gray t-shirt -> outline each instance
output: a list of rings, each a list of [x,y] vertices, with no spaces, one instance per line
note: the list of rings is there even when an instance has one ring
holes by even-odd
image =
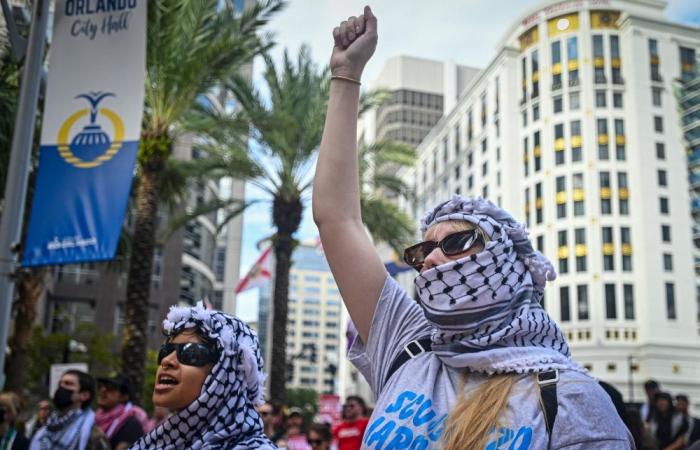
[[[456,391],[463,382],[463,374],[443,364],[435,354],[428,352],[406,362],[394,373],[389,381],[385,380],[389,367],[407,343],[415,339],[430,336],[431,328],[421,309],[392,278],[388,276],[375,311],[367,346],[358,337],[347,355],[353,363],[365,376],[377,398],[375,408],[364,435],[362,449],[391,450],[405,449],[422,450],[442,448],[440,440],[448,414],[458,395]],[[633,440],[616,411],[609,397],[593,378],[583,373],[560,370],[560,379],[557,385],[558,411],[552,435],[551,449],[581,450],[585,449],[634,450]],[[514,386],[502,421],[504,425],[491,432],[485,450],[531,450],[547,449],[549,437],[539,399],[539,389],[533,375],[522,375]],[[467,396],[487,378],[483,375],[471,374],[465,387]]]

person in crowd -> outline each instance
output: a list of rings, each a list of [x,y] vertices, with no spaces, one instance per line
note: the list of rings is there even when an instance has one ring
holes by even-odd
[[[285,438],[287,442],[287,448],[290,450],[310,450],[309,445],[307,441],[305,420],[301,409],[297,407],[293,407],[289,409],[286,424],[286,434]]]
[[[646,394],[646,398],[645,402],[641,405],[640,410],[640,414],[643,421],[648,424],[654,416],[654,400],[657,393],[660,392],[660,384],[656,380],[650,379],[644,383],[644,389]]]
[[[284,426],[284,420],[282,408],[278,405],[277,405],[267,401],[259,406],[258,411],[263,421],[265,434],[271,441],[275,442],[281,438],[285,433]]]
[[[31,438],[35,434],[37,430],[44,426],[51,412],[51,405],[50,400],[44,399],[39,401],[36,414],[27,422],[26,427],[26,432],[27,436]]]
[[[29,448],[29,441],[21,431],[17,429],[16,422],[19,412],[16,402],[9,393],[5,392],[0,393],[0,449],[5,450],[25,450]]]
[[[123,374],[114,374],[114,375],[97,379],[99,385],[97,400],[96,422],[109,440],[113,450],[125,450],[144,435],[144,427],[139,418],[137,411],[141,409],[130,403],[130,391],[131,381]]]
[[[364,399],[358,396],[348,396],[343,407],[344,413],[343,421],[334,428],[333,435],[338,445],[338,450],[360,450],[362,441],[369,419],[366,415],[367,409]]]
[[[363,449],[406,448],[479,449],[519,445],[523,448],[613,449],[622,450],[633,448],[633,440],[606,393],[585,369],[573,361],[562,331],[541,306],[545,284],[557,276],[550,261],[534,250],[523,225],[515,221],[509,213],[485,199],[456,196],[430,210],[420,223],[424,241],[405,249],[404,260],[418,272],[414,282],[419,297],[417,302],[388,274],[362,222],[358,180],[357,115],[362,72],[377,44],[377,20],[368,6],[362,16],[349,18],[333,30],[334,46],[330,62],[331,80],[327,114],[313,188],[313,213],[328,262],[358,334],[348,356],[368,380],[378,399],[363,440]]]
[[[660,450],[678,450],[685,448],[684,438],[689,426],[685,417],[679,412],[675,410],[672,398],[670,394],[666,392],[658,392],[655,396],[653,405],[654,415],[650,423],[650,432],[655,439]]]
[[[46,425],[37,431],[31,440],[30,449],[35,450],[57,449],[66,450],[106,450],[110,449],[109,443],[100,429],[95,422],[95,414],[90,407],[95,396],[95,382],[92,376],[84,372],[76,370],[68,370],[60,377],[59,384],[53,396],[53,404],[55,409],[48,418]]]
[[[633,437],[636,450],[658,450],[656,443],[645,423],[641,419],[641,415],[638,408],[629,405],[626,409],[627,418],[626,423]]]
[[[688,424],[688,430],[685,435],[684,440],[686,446],[690,446],[696,442],[700,441],[700,419],[697,418],[690,415],[689,408],[690,403],[687,395],[681,394],[676,396],[675,400],[676,400],[675,406],[677,410],[685,419]]]
[[[263,364],[257,336],[245,323],[236,318],[218,311],[205,309],[200,301],[195,307],[171,307],[164,324],[164,330],[168,337],[159,352],[153,399],[154,405],[171,409],[175,412],[129,448],[136,450],[175,448],[260,449],[268,450],[278,448],[264,435],[262,419],[254,407],[263,402],[264,381]]]
[[[327,424],[317,423],[319,424],[313,424],[309,429],[307,440],[311,450],[331,450],[332,434],[330,428]]]

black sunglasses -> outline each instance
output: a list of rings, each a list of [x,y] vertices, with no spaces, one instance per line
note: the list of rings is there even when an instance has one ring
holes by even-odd
[[[160,365],[162,360],[171,353],[176,352],[177,359],[182,364],[192,366],[201,367],[211,363],[216,363],[219,358],[219,353],[216,349],[209,345],[198,343],[166,343],[161,346],[158,356],[158,365]]]
[[[422,269],[425,259],[434,249],[439,247],[446,256],[454,256],[466,252],[479,242],[484,242],[484,238],[480,230],[476,229],[460,231],[448,235],[438,242],[434,241],[427,241],[421,242],[405,249],[403,258],[406,263],[418,271]]]

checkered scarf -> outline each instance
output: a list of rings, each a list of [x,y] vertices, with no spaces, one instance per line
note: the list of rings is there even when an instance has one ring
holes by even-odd
[[[254,407],[264,401],[264,384],[263,363],[256,334],[244,323],[236,318],[217,311],[205,309],[200,301],[195,307],[172,307],[164,323],[165,332],[172,336],[186,329],[195,328],[204,335],[216,342],[221,355],[218,362],[213,366],[203,385],[199,397],[184,409],[167,419],[133,445],[130,450],[158,449],[163,450],[188,449],[236,449],[277,449],[265,436],[261,418]]]
[[[570,358],[570,350],[559,327],[540,305],[546,282],[557,278],[551,261],[533,249],[524,226],[516,221],[504,210],[483,198],[467,198],[456,195],[449,201],[439,205],[423,217],[421,230],[424,232],[435,223],[453,220],[467,221],[479,227],[490,239],[481,252],[426,270],[415,279],[418,295],[426,317],[434,327],[433,339],[433,351],[444,363],[453,367],[491,374],[498,373],[531,373],[559,368],[580,369]]]

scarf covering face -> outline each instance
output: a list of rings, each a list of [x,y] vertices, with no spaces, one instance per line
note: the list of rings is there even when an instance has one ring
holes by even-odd
[[[33,440],[30,448],[33,450],[50,450],[54,449],[71,450],[80,450],[86,447],[94,422],[94,412],[89,409],[80,409],[76,410],[72,410],[62,416],[55,410],[48,419],[45,427],[41,428]]]
[[[158,449],[164,450],[185,449],[277,449],[265,436],[261,418],[253,407],[264,402],[264,384],[263,363],[256,334],[244,323],[238,319],[220,312],[205,309],[200,301],[195,307],[171,307],[164,324],[165,333],[173,336],[185,329],[195,328],[201,333],[216,342],[221,355],[205,380],[199,397],[184,409],[171,416],[143,437],[130,448],[133,450]]]
[[[570,360],[570,350],[559,327],[540,305],[546,282],[557,278],[553,266],[547,258],[533,249],[524,226],[513,219],[511,215],[488,200],[455,195],[450,201],[441,204],[426,214],[421,223],[421,230],[424,234],[432,224],[452,220],[467,221],[479,227],[490,239],[481,252],[429,269],[418,275],[414,282],[426,317],[434,328],[432,337],[433,351],[446,364],[455,368],[490,374],[501,373],[528,373],[559,369],[584,370]]]

